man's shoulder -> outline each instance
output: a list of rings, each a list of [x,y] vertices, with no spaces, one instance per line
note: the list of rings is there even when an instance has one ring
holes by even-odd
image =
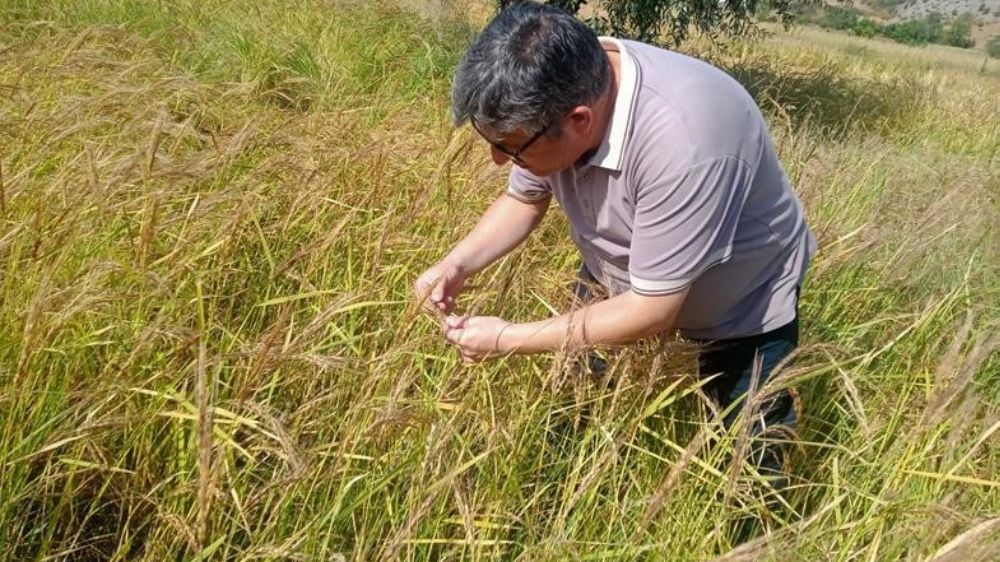
[[[752,103],[742,85],[723,69],[701,59],[692,56],[639,42],[623,42],[637,69],[642,94],[669,101],[675,104],[695,104],[708,98],[737,98],[737,101]]]
[[[662,78],[665,83],[672,83],[671,78],[694,76],[705,76],[711,78],[723,78],[728,76],[724,70],[705,60],[691,55],[650,44],[631,40],[620,40],[621,44],[636,63],[641,70],[650,75],[644,77],[654,84],[659,82],[658,78]]]
[[[635,62],[639,76],[635,113],[629,137],[632,156],[647,156],[650,149],[680,165],[720,156],[745,156],[759,146],[763,122],[756,104],[743,87],[725,72],[699,59],[639,42],[632,41],[623,43]]]

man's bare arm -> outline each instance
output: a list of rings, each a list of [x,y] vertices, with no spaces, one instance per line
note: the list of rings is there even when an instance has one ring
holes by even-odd
[[[414,290],[418,298],[428,310],[437,313],[447,313],[451,312],[467,278],[485,268],[523,242],[544,216],[550,204],[550,197],[537,202],[523,202],[505,193],[495,200],[470,233],[461,240],[445,257],[422,274],[415,283]]]
[[[630,291],[611,298],[593,303],[578,310],[548,319],[522,324],[513,324],[501,335],[499,345],[503,351],[517,353],[535,353],[557,350],[565,346],[570,349],[579,349],[593,345],[625,344],[672,329],[686,294],[686,289],[677,292],[661,296],[645,296]]]
[[[470,276],[484,269],[492,263],[521,244],[539,223],[544,216],[550,204],[551,197],[535,202],[524,202],[505,193],[496,199],[479,220],[473,230],[448,253],[442,261],[454,264]]]
[[[577,350],[594,345],[625,344],[672,329],[687,293],[686,289],[666,295],[649,296],[628,292],[553,318],[527,323],[511,323],[496,317],[472,317],[450,316],[445,318],[446,340],[457,346],[463,359],[473,361],[515,353],[528,354],[568,349]]]

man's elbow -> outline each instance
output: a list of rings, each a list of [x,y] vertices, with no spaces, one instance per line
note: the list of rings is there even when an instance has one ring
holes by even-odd
[[[663,295],[650,296],[631,292],[632,307],[643,328],[639,337],[643,338],[658,335],[673,330],[687,291],[685,289],[680,291]]]
[[[654,319],[649,325],[640,335],[640,339],[655,337],[664,334],[668,333],[674,329],[674,318],[668,319]]]

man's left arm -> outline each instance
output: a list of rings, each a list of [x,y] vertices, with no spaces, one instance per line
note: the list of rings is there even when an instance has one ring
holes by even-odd
[[[575,350],[597,345],[627,344],[671,329],[687,294],[685,288],[664,295],[648,296],[629,291],[552,318],[528,323],[510,323],[495,317],[451,317],[447,318],[446,340],[457,346],[464,360],[477,360],[510,354],[530,354],[566,349]]]

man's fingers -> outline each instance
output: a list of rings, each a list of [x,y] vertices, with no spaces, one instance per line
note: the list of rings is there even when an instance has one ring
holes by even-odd
[[[465,319],[461,317],[449,316],[444,318],[444,334],[446,341],[457,346],[461,349],[463,337],[465,334],[465,326],[458,323]]]
[[[428,308],[433,307],[435,300],[433,294],[433,289],[432,289],[419,281],[414,286],[414,293],[417,299],[423,307]]]
[[[437,318],[439,322],[443,324],[443,318],[446,312],[442,310],[434,303],[428,298],[424,298],[421,303],[421,307],[424,311]]]
[[[436,303],[442,302],[444,298],[444,292],[442,284],[438,282],[431,291],[430,296],[431,300]]]

